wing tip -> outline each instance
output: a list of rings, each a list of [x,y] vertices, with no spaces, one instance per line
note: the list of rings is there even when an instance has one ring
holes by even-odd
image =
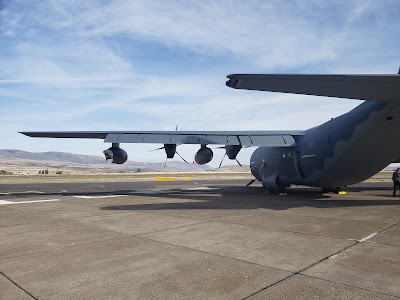
[[[38,132],[19,132],[19,133],[29,137],[40,137],[40,135],[38,135]]]

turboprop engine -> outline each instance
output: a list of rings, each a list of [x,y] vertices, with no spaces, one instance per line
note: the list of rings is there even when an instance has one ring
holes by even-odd
[[[195,155],[195,159],[196,163],[202,165],[207,163],[211,161],[213,157],[213,151],[205,145],[201,145],[201,148],[197,151]]]
[[[241,149],[242,149],[242,145],[226,145],[223,147],[219,147],[225,149],[225,153],[220,163],[219,168],[220,168],[222,164],[225,157],[228,156],[229,159],[234,160],[242,167],[242,166],[238,160],[237,161],[237,156]]]
[[[113,146],[108,149],[103,151],[104,154],[106,158],[106,161],[111,163],[118,164],[122,164],[126,162],[128,158],[127,152],[124,150],[120,148],[118,143],[114,143],[111,145]]]
[[[238,154],[242,148],[242,146],[240,145],[227,145],[225,146],[226,154],[230,160],[235,160]]]

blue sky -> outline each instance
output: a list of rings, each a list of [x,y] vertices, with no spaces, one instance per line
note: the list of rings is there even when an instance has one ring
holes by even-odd
[[[34,1],[0,0],[0,102],[1,106],[0,131],[1,148],[35,151],[64,151],[76,153],[101,155],[108,146],[101,141],[80,140],[31,139],[16,133],[20,131],[73,130],[174,130],[177,124],[181,130],[259,130],[304,129],[317,125],[343,113],[358,105],[359,101],[228,89],[225,85],[227,73],[397,73],[400,63],[400,1],[136,1],[84,1],[52,0]],[[160,145],[130,145],[123,145],[133,161],[164,161],[163,152],[147,152]],[[179,152],[190,161],[198,147],[181,145]],[[241,162],[248,163],[250,149],[246,149],[238,155]],[[224,152],[216,150],[214,164],[218,164]]]

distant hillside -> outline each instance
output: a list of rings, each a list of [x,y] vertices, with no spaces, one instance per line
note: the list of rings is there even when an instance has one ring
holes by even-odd
[[[5,149],[0,151],[0,168],[9,171],[16,171],[24,173],[36,173],[40,170],[46,168],[54,170],[77,171],[81,172],[90,171],[111,171],[118,172],[122,171],[135,172],[139,169],[143,172],[168,171],[175,171],[190,172],[205,171],[211,168],[207,165],[199,165],[181,162],[182,161],[168,161],[164,170],[164,162],[155,163],[128,161],[124,164],[118,165],[107,163],[103,157],[90,155],[84,155],[61,152],[47,152],[37,153],[18,150],[13,150]]]
[[[85,155],[68,153],[64,152],[42,152],[38,153],[19,150],[13,150],[5,149],[0,151],[0,159],[24,159],[29,160],[52,161],[58,161],[82,164],[100,164],[104,163],[105,159],[99,156]]]
[[[219,168],[214,169],[211,171],[220,172],[250,172],[250,166],[246,164],[241,165],[243,166],[237,165],[223,165]]]

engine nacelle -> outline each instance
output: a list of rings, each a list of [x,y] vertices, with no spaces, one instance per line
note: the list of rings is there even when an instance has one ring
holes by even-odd
[[[111,163],[118,164],[122,164],[126,162],[128,158],[127,152],[124,150],[118,147],[113,146],[108,149],[103,151],[104,154],[106,158],[106,161]]]
[[[197,152],[195,155],[195,159],[196,163],[202,165],[207,163],[211,161],[213,157],[213,151],[205,145],[201,145],[201,147]]]
[[[173,158],[176,152],[176,149],[177,145],[175,144],[164,144],[164,149],[166,153],[168,159],[169,158]]]
[[[240,145],[226,145],[225,147],[226,153],[229,159],[233,160],[236,159],[237,156],[239,152],[242,148],[242,146]]]

